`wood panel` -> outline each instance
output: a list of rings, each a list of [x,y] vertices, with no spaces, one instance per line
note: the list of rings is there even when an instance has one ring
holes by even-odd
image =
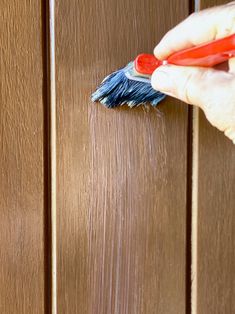
[[[235,288],[235,278],[234,274],[235,264],[235,257],[234,253],[235,243],[235,145],[221,133],[209,124],[201,111],[199,121],[199,185],[198,206],[199,206],[198,219],[198,314],[215,314],[220,313],[229,314],[235,312],[235,302],[234,298]],[[229,1],[201,0],[201,9],[211,6],[226,3]]]
[[[58,141],[58,197],[57,220],[58,262],[58,313],[127,313],[166,314],[185,313],[186,275],[186,202],[187,142],[187,107],[179,102],[169,98],[156,109],[127,109],[107,110],[102,105],[90,103],[90,94],[105,75],[124,65],[141,51],[151,52],[154,46],[167,30],[188,15],[188,1],[152,0],[141,1],[135,0],[104,0],[100,1],[86,0],[56,1],[55,29],[56,33],[56,77]]]
[[[1,0],[0,23],[1,34],[0,41],[0,166],[0,292],[0,310],[1,314],[18,313],[44,313],[44,202],[43,127],[43,73],[42,50],[42,14],[41,1],[35,1]]]

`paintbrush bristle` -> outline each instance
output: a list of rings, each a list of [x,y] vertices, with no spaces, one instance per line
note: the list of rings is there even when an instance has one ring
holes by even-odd
[[[94,102],[99,101],[108,108],[114,108],[126,104],[130,107],[133,107],[148,103],[155,107],[160,101],[164,99],[166,95],[160,92],[153,89],[150,82],[149,83],[128,79],[125,73],[130,66],[130,63],[124,68],[120,69],[106,77],[101,84],[92,95],[92,101]]]

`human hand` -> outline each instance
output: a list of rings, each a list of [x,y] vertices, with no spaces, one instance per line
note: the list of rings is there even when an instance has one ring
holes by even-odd
[[[209,122],[223,132],[235,143],[235,58],[228,60],[228,68],[222,70],[217,68],[189,67],[170,65],[165,65],[158,68],[152,75],[152,84],[153,88],[171,96],[178,98],[187,103],[199,106],[204,112]],[[177,51],[230,35],[235,33],[235,1],[230,3],[198,12],[191,15],[185,20],[168,32],[154,49],[154,54],[158,59],[163,60],[173,53]]]

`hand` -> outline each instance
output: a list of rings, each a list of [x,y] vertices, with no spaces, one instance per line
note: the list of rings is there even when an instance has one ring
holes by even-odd
[[[227,69],[223,70],[216,68],[188,67],[169,65],[159,67],[152,75],[152,84],[153,88],[171,96],[178,98],[187,103],[199,106],[204,112],[207,118],[213,126],[224,132],[235,144],[235,57],[229,60]],[[173,53],[177,51],[230,35],[235,33],[235,1],[225,5],[212,8],[190,15],[189,17],[167,33],[156,47],[154,53],[158,59],[163,60]]]

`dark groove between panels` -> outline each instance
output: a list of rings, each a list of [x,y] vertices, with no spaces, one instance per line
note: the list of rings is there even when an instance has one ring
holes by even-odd
[[[52,248],[51,207],[51,152],[50,145],[51,141],[50,128],[50,79],[49,36],[49,5],[48,0],[42,0],[41,4],[42,30],[42,52],[43,74],[43,87],[42,94],[43,92],[44,116],[44,136],[43,140],[44,146],[44,308],[45,314],[50,314],[52,310]]]
[[[185,298],[186,302],[186,314],[191,314],[191,276],[192,254],[192,173],[193,157],[192,142],[193,126],[193,122],[192,120],[193,116],[192,109],[189,105],[188,110],[188,121],[187,144],[187,172],[186,185],[187,183],[186,191],[187,195],[186,202],[186,276],[185,280],[186,296]]]
[[[187,186],[186,191],[187,195],[186,214],[186,273],[185,292],[186,310],[186,314],[191,314],[192,312],[191,303],[192,305],[192,282],[191,278],[192,266],[192,191],[193,185],[192,181],[193,167],[193,110],[192,106],[188,106],[188,118],[187,141],[187,180],[186,178]],[[189,15],[195,11],[195,0],[189,0]]]

